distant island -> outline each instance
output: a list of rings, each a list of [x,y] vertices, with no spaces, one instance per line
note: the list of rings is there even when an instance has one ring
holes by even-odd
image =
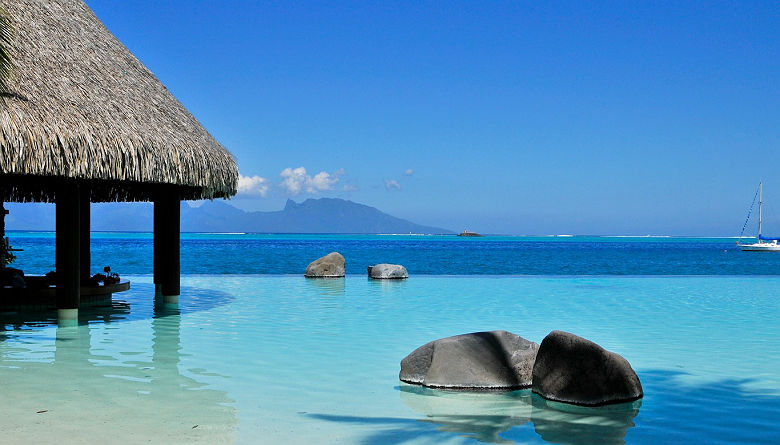
[[[182,231],[193,232],[234,232],[281,233],[343,233],[366,234],[404,234],[413,233],[436,234],[450,234],[454,232],[441,228],[421,225],[386,214],[373,207],[338,198],[321,198],[319,199],[308,199],[300,203],[288,199],[283,210],[272,212],[245,212],[222,201],[207,202],[198,208],[182,208]]]
[[[220,200],[204,202],[200,207],[190,207],[186,202],[181,205],[181,232],[240,232],[263,233],[343,233],[366,234],[406,234],[411,233],[434,234],[454,234],[451,230],[417,224],[385,213],[373,207],[337,198],[306,199],[300,203],[288,199],[283,210],[267,212],[247,212]],[[152,230],[153,207],[148,203],[128,203],[124,204],[92,204],[92,231],[122,231],[143,232]],[[6,218],[7,230],[22,230],[53,231],[55,227],[54,205],[6,203],[11,212]]]

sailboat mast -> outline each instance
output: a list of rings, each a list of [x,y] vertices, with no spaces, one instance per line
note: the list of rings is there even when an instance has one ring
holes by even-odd
[[[757,241],[761,242],[760,237],[761,237],[762,227],[762,215],[763,193],[763,182],[760,182],[759,201],[759,206],[758,227],[758,234],[759,240]]]

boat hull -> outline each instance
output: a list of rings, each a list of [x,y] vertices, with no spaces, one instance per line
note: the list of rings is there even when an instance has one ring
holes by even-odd
[[[780,244],[774,243],[757,243],[755,244],[738,244],[738,247],[743,251],[780,251]]]

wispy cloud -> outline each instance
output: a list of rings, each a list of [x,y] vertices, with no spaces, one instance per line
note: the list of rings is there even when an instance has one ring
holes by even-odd
[[[238,186],[238,191],[237,198],[265,198],[269,191],[271,185],[271,181],[256,175],[251,177],[239,175]]]
[[[414,170],[410,168],[406,170],[405,173],[406,176],[412,176],[414,174]]]
[[[283,181],[279,184],[289,195],[296,195],[304,191],[308,193],[315,194],[323,191],[332,190],[339,181],[340,176],[343,176],[346,172],[342,168],[331,174],[324,171],[320,172],[313,176],[308,175],[304,167],[286,168],[279,173]]]
[[[401,190],[402,186],[401,185],[397,180],[393,179],[387,179],[383,182],[385,183],[385,188],[388,190]]]

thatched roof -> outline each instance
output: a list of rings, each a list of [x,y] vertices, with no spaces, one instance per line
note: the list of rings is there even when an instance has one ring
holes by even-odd
[[[147,68],[120,43],[81,0],[0,0],[0,6],[6,10],[15,29],[14,45],[11,50],[14,69],[10,90],[0,95],[0,199],[15,201],[53,201],[63,181],[79,181],[92,187],[92,201],[151,200],[160,188],[179,188],[183,199],[217,198],[235,195],[238,173],[234,159],[172,95]]]

